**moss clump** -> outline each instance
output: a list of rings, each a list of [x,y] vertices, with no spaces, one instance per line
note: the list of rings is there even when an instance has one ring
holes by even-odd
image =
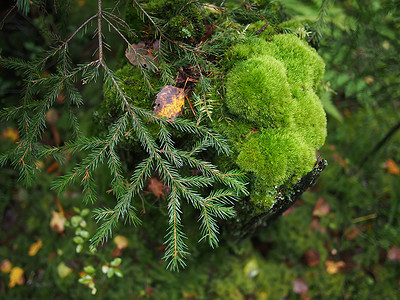
[[[236,66],[233,71],[228,74],[226,86],[227,91],[226,103],[230,111],[235,114],[240,115],[246,119],[254,123],[259,127],[281,127],[289,123],[293,122],[291,112],[293,109],[294,102],[291,96],[290,87],[286,79],[286,70],[282,63],[270,56],[263,56],[249,59]]]
[[[150,0],[145,7],[147,11],[152,13],[159,19],[166,21],[164,32],[173,40],[179,40],[187,42],[199,41],[202,38],[205,31],[204,19],[201,10],[193,2],[189,2],[185,0]]]
[[[230,114],[235,115],[236,122],[223,130],[233,142],[234,147],[238,154],[236,160],[238,166],[254,175],[251,199],[258,207],[269,208],[274,202],[274,195],[278,187],[290,186],[312,169],[315,159],[315,151],[324,144],[326,133],[326,117],[321,103],[315,91],[318,87],[324,72],[324,65],[323,61],[314,50],[296,36],[291,34],[273,36],[270,42],[256,38],[235,46],[227,54],[227,59],[230,70],[226,77],[226,106]],[[253,133],[244,134],[238,129],[241,122],[253,129]],[[232,137],[240,132],[241,136]]]

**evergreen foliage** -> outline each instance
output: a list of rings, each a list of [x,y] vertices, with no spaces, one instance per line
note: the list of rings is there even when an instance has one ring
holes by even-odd
[[[116,201],[114,208],[100,207],[94,210],[95,218],[101,224],[91,240],[91,246],[96,247],[109,239],[115,226],[121,221],[127,222],[135,226],[141,224],[134,203],[143,189],[147,179],[156,173],[170,190],[168,197],[168,227],[166,237],[166,249],[164,258],[168,263],[168,267],[175,270],[185,265],[184,261],[188,253],[181,219],[182,207],[185,201],[199,211],[200,230],[202,235],[201,240],[207,240],[212,248],[218,245],[218,228],[217,219],[227,219],[234,215],[233,205],[240,195],[247,194],[245,183],[245,175],[242,171],[232,170],[224,173],[218,170],[213,164],[198,157],[199,153],[213,147],[219,155],[229,155],[230,151],[223,137],[200,124],[200,119],[193,121],[182,119],[172,121],[156,115],[147,107],[142,109],[143,94],[136,89],[129,89],[130,82],[123,81],[118,75],[125,75],[123,70],[115,73],[107,66],[103,50],[107,48],[103,35],[103,22],[113,29],[135,54],[138,67],[132,72],[140,72],[149,90],[154,88],[150,79],[152,74],[158,69],[154,62],[134,49],[122,32],[130,29],[129,25],[119,17],[103,9],[99,0],[97,13],[85,21],[75,32],[40,59],[32,63],[17,59],[1,57],[1,66],[24,72],[26,85],[21,105],[3,110],[2,117],[6,119],[20,118],[21,138],[16,148],[2,157],[2,165],[8,160],[20,170],[20,177],[26,184],[30,184],[39,170],[36,164],[40,158],[49,156],[61,161],[65,153],[90,152],[72,170],[55,181],[52,187],[62,194],[73,182],[80,182],[82,189],[85,203],[95,203],[98,198],[97,186],[94,174],[101,164],[107,165],[112,179],[110,184]],[[113,98],[115,115],[111,119],[104,137],[86,137],[79,129],[79,123],[73,110],[84,102],[74,82],[78,76],[83,84],[88,84],[97,79],[102,69],[107,93]],[[65,97],[65,106],[71,117],[71,123],[75,134],[71,140],[63,146],[49,147],[40,143],[40,137],[46,128],[46,113],[54,104],[61,92]],[[80,31],[87,28],[92,20],[98,20],[94,31],[98,41],[97,55],[98,59],[76,67],[69,61],[68,52],[69,44]],[[184,48],[185,52],[182,58],[198,68],[199,72],[207,71],[204,54],[208,52],[209,43],[203,44],[196,49],[184,44],[174,45],[172,39],[168,37],[165,43],[160,41],[158,63],[165,66],[163,79],[168,81],[171,74],[163,58],[164,47]],[[132,174],[124,172],[118,150],[126,135],[133,135],[147,155],[137,163]],[[176,148],[172,133],[180,132],[191,135],[195,144],[187,149]],[[164,31],[135,0],[136,5],[154,26],[160,37],[166,37]],[[58,64],[57,71],[46,76],[42,75],[47,62],[54,59]],[[181,173],[189,167],[202,171],[199,176],[187,176],[188,172]],[[167,4],[172,8],[176,9],[175,2]],[[198,115],[202,116],[202,111],[198,109]]]

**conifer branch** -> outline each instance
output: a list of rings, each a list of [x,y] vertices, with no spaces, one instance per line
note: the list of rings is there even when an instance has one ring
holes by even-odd
[[[2,111],[1,117],[5,119],[22,117],[19,125],[23,132],[22,137],[15,150],[0,157],[0,164],[4,164],[8,158],[20,169],[20,177],[28,183],[32,181],[38,170],[36,166],[38,160],[50,156],[59,161],[68,153],[88,152],[81,161],[69,172],[58,178],[51,186],[61,194],[73,183],[79,184],[83,192],[83,201],[93,203],[97,200],[96,181],[94,175],[100,165],[106,165],[111,175],[111,187],[117,203],[111,208],[98,208],[94,210],[96,221],[100,223],[98,229],[91,239],[91,248],[104,243],[112,236],[115,226],[121,221],[128,222],[137,227],[141,222],[136,213],[134,202],[144,188],[147,179],[157,174],[170,191],[167,197],[168,226],[165,238],[166,249],[164,257],[169,268],[175,270],[185,266],[185,258],[189,255],[181,218],[183,201],[199,211],[200,231],[203,239],[207,239],[211,247],[217,247],[219,230],[217,219],[227,219],[234,215],[233,205],[239,194],[247,194],[245,174],[238,171],[223,173],[211,163],[197,158],[196,155],[212,147],[221,155],[229,155],[230,151],[224,138],[200,124],[201,119],[194,121],[178,118],[172,121],[154,114],[152,111],[136,107],[130,97],[123,89],[123,85],[120,80],[107,64],[104,50],[108,47],[102,32],[103,21],[115,31],[135,54],[141,72],[149,90],[152,89],[149,76],[150,72],[159,71],[164,82],[173,82],[172,72],[173,68],[168,61],[169,55],[181,55],[184,62],[193,65],[200,74],[200,91],[204,97],[209,91],[211,82],[205,76],[212,71],[213,64],[206,59],[217,39],[195,46],[173,41],[167,36],[152,17],[134,0],[137,6],[150,21],[160,36],[160,45],[157,56],[157,67],[154,61],[143,56],[132,46],[120,29],[131,30],[124,20],[102,9],[102,0],[97,0],[97,12],[83,22],[70,36],[32,64],[19,59],[7,60],[0,57],[0,64],[23,72],[26,79],[21,105]],[[109,127],[105,138],[87,138],[80,132],[78,119],[73,111],[73,107],[79,107],[85,103],[75,84],[75,79],[81,76],[83,85],[96,80],[101,70],[104,76],[105,87],[112,91],[122,111],[115,122]],[[62,146],[54,147],[42,145],[41,136],[46,129],[46,112],[53,106],[60,93],[66,97],[65,103],[75,134],[74,139],[67,142]],[[97,52],[98,58],[88,63],[73,67],[68,51],[69,45],[77,34],[97,18],[97,24],[94,33],[98,45]],[[126,142],[125,136],[131,131],[147,156],[136,166],[132,175],[124,173],[119,153],[120,145]],[[174,135],[177,132],[193,136],[194,145],[187,147],[191,150],[178,149],[175,144]],[[57,61],[57,72],[43,77],[46,64],[54,57]],[[211,108],[203,96],[198,109],[204,111],[211,119]],[[183,170],[198,170],[202,174],[195,176],[187,176]],[[218,190],[212,187],[216,184],[222,188]],[[152,129],[157,126],[156,134]]]

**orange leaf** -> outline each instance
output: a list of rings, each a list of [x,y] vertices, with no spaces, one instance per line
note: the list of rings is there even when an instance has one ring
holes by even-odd
[[[181,114],[183,105],[184,105],[185,97],[184,89],[179,88],[168,85],[163,87],[161,91],[159,92],[155,101],[156,107],[155,105],[154,112],[158,115],[173,120]]]
[[[30,256],[35,256],[40,249],[43,245],[42,241],[39,238],[39,240],[31,245],[29,249],[28,254]]]
[[[0,267],[1,272],[5,273],[9,273],[11,271],[12,267],[12,263],[7,259],[6,259],[1,262]]]
[[[8,286],[11,288],[15,287],[15,285],[23,285],[25,282],[24,276],[24,272],[22,268],[18,267],[13,267],[10,274],[10,281]]]
[[[19,137],[19,133],[17,129],[9,127],[7,128],[5,128],[2,132],[2,139],[9,139],[14,142],[18,141]]]
[[[66,221],[66,219],[63,213],[59,213],[53,210],[52,211],[52,217],[50,222],[50,226],[52,230],[58,233],[60,233],[64,231],[64,225]]]
[[[342,261],[337,262],[331,261],[326,261],[325,264],[326,268],[326,272],[329,274],[335,274],[340,271],[340,269],[344,268],[346,264]]]
[[[396,163],[391,159],[390,158],[385,162],[384,167],[387,168],[388,173],[392,174],[393,175],[400,175],[400,170]]]

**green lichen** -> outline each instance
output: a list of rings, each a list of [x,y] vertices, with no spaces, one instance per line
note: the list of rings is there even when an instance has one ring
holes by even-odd
[[[223,130],[232,142],[237,153],[236,162],[240,168],[254,175],[251,199],[257,206],[267,209],[274,203],[274,196],[278,188],[290,186],[312,169],[315,162],[315,151],[324,144],[326,133],[326,116],[319,98],[316,93],[324,72],[324,62],[313,49],[293,34],[274,35],[268,42],[264,39],[254,38],[235,46],[228,51],[226,60],[229,70],[225,81],[226,93],[225,103],[228,111],[236,121]],[[253,129],[244,134],[242,127],[237,125],[244,121],[247,127]],[[241,135],[232,138],[236,133]]]

